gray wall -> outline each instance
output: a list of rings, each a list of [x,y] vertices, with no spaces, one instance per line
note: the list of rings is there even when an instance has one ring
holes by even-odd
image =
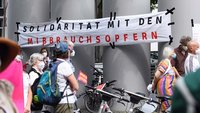
[[[94,19],[95,17],[95,1],[93,0],[52,0],[51,7],[52,7],[51,12],[51,19],[54,20],[58,17],[63,17],[61,18],[67,20],[71,20],[90,19]],[[88,46],[81,46],[77,47],[75,46],[76,55],[72,58],[72,62],[74,65],[76,70],[75,73],[76,77],[81,69],[85,74],[87,74],[89,78],[89,81],[91,81],[93,77],[92,74],[93,70],[92,72],[90,65],[94,65],[95,59],[94,55],[95,55],[94,51],[94,47]],[[80,83],[80,91],[77,93],[79,94],[84,92],[84,88],[83,84]],[[79,106],[84,104],[83,103],[82,98],[78,101]]]
[[[150,45],[148,44],[134,44],[136,45],[124,46],[117,46],[114,50],[109,47],[104,47],[103,61],[104,71],[104,80],[111,80],[115,79],[117,80],[116,87],[122,87],[128,90],[135,92],[140,92],[147,93],[146,88],[146,87],[150,82],[150,51]],[[103,17],[108,17],[110,16],[110,12],[116,12],[117,16],[132,15],[150,13],[150,1],[144,0],[125,0],[127,1],[121,0],[103,0]],[[122,111],[124,110],[124,106],[120,106],[119,104],[115,103],[113,107],[114,110],[118,110]]]
[[[190,0],[192,1],[184,0],[159,0],[158,3],[158,11],[165,11],[166,9],[170,9],[174,7],[175,7],[174,14],[172,16],[172,22],[175,22],[175,25],[172,26],[172,36],[174,37],[172,45],[172,47],[177,47],[179,45],[179,41],[181,37],[181,36],[185,35],[193,37],[192,36],[192,30],[191,23],[191,19],[194,19],[195,24],[196,23],[200,23],[200,15],[199,10],[200,12],[200,6],[199,8],[200,1],[198,0]],[[164,43],[160,43],[159,46],[159,51],[160,53],[163,49]],[[168,45],[167,43],[166,45]]]
[[[78,20],[81,19],[94,19],[95,17],[95,1],[93,0],[41,0],[8,0],[8,2],[7,21],[8,25],[7,30],[8,31],[6,35],[7,36],[11,39],[17,41],[16,37],[17,36],[13,33],[17,31],[16,22],[38,23],[45,22],[52,20],[54,20],[58,17],[62,17],[62,19]],[[88,46],[84,46],[86,47],[75,47],[76,52],[76,56],[71,59],[74,61],[72,61],[76,69],[75,75],[78,75],[78,72],[81,70],[89,76],[89,81],[91,81],[92,77],[92,72],[90,65],[94,65],[94,47]],[[40,48],[40,47],[33,47],[31,48],[23,48],[24,62],[28,60],[31,54],[35,52],[39,52]],[[82,84],[81,85],[80,83],[81,89],[81,91],[77,93],[82,93],[84,88]]]
[[[11,39],[17,41],[16,35],[13,33],[17,31],[16,22],[20,22],[37,23],[49,21],[49,10],[50,12],[49,4],[49,0],[8,0],[7,18],[7,32],[6,36],[7,36]],[[41,47],[36,47],[34,48],[24,48],[23,51],[24,58],[24,62],[28,60],[29,56],[34,52],[39,52],[40,48]]]

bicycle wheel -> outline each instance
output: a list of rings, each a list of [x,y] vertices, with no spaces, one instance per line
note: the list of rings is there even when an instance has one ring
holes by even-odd
[[[100,94],[94,94],[90,93],[92,94],[88,94],[84,96],[84,104],[87,110],[92,113],[97,113],[100,107],[102,101],[101,96]]]

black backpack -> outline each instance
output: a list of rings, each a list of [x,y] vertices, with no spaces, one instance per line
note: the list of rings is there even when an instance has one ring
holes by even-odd
[[[29,72],[29,75],[32,71],[33,72],[37,73],[39,77],[36,79],[31,87],[32,93],[32,97],[31,110],[34,110],[32,111],[37,110],[42,110],[43,106],[43,104],[38,101],[37,94],[37,87],[39,83],[41,76],[41,74],[37,72],[34,68],[31,68]]]

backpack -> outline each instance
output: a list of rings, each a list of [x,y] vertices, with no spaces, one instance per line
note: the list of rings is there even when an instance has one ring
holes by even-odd
[[[32,95],[33,96],[31,106],[31,110],[41,110],[43,108],[43,104],[38,101],[37,91],[37,87],[39,83],[41,76],[41,74],[37,72],[34,68],[31,68],[29,72],[29,74],[32,72],[36,72],[34,73],[38,74],[39,77],[36,79],[35,80],[32,86],[31,85]]]
[[[53,106],[58,104],[62,98],[63,96],[63,92],[65,91],[61,92],[59,91],[59,87],[57,83],[57,68],[60,63],[62,63],[62,61],[59,61],[58,60],[50,62],[49,68],[43,73],[40,79],[39,83],[37,87],[37,94],[39,102],[44,104],[47,105],[51,105]],[[64,91],[66,88],[65,86],[65,88]]]

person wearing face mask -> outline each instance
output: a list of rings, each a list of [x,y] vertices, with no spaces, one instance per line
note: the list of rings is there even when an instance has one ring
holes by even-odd
[[[199,77],[200,71],[200,63],[198,58],[200,53],[199,45],[200,44],[196,41],[193,40],[189,42],[187,48],[188,46],[188,55],[185,61],[185,73],[186,73],[185,77],[183,77],[177,80],[174,90],[174,93],[172,99],[173,102],[172,105],[171,113],[200,113],[200,98],[199,94],[200,90],[200,75]]]
[[[68,57],[67,61],[70,65],[73,71],[74,72],[75,72],[75,68],[73,64],[72,63],[72,59],[70,58],[75,56],[75,52],[74,47],[75,46],[73,42],[69,41],[67,41],[67,42],[69,49],[69,59]]]
[[[30,56],[29,63],[31,66],[31,68],[28,74],[29,74],[30,78],[30,83],[33,97],[32,101],[31,108],[32,113],[40,113],[43,107],[43,105],[39,103],[37,103],[37,99],[35,98],[37,86],[39,82],[39,80],[43,72],[44,71],[42,71],[45,66],[44,60],[43,62],[44,56],[42,54],[38,53],[34,53]]]
[[[44,60],[45,66],[43,69],[44,72],[46,69],[47,69],[50,62],[51,61],[49,57],[49,53],[47,49],[48,48],[42,47],[40,51],[40,53],[44,56]]]
[[[200,64],[199,60],[198,56],[199,57],[198,55],[200,51],[199,50],[199,43],[196,41],[193,40],[187,43],[189,44],[187,45],[188,49],[188,55],[185,61],[184,67],[185,69],[185,73],[187,74],[193,72],[194,72],[198,69],[200,68]]]
[[[72,68],[71,67],[70,63],[68,61],[70,52],[69,45],[67,43],[61,42],[57,44],[55,48],[56,58],[56,60],[61,61],[57,68],[57,78],[59,89],[59,90],[63,92],[63,95],[65,95],[61,100],[58,105],[55,106],[55,113],[73,113],[73,106],[76,99],[74,96],[74,92],[78,91],[79,87],[77,80],[74,75],[74,72]],[[65,87],[67,89],[64,91]]]
[[[163,60],[161,60],[156,70],[152,84],[152,91],[156,90],[159,97],[160,96],[172,96],[173,92],[173,88],[177,77],[177,75],[174,69],[171,64],[170,60],[176,58],[176,55],[171,47],[165,47],[163,50]],[[163,102],[162,103],[161,112],[165,112],[171,105],[171,101],[167,100]]]
[[[188,53],[187,49],[188,51],[187,45],[188,43],[191,39],[191,37],[187,36],[182,36],[182,38],[180,40],[180,44],[176,49],[175,47],[174,51],[176,55],[176,58],[171,60],[171,62],[172,66],[173,66],[177,69],[178,73],[182,76],[184,76],[185,72],[184,65],[185,60],[188,54]]]

